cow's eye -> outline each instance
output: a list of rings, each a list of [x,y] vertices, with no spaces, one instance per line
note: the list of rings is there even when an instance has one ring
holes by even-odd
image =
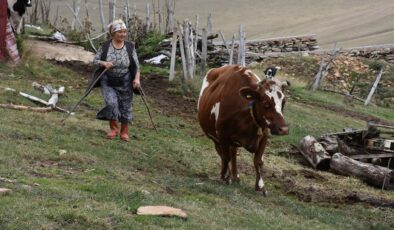
[[[264,102],[263,104],[264,108],[269,108],[270,107],[270,103],[268,102]]]

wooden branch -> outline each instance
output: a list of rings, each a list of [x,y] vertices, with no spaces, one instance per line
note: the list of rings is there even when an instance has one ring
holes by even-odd
[[[330,168],[334,171],[341,174],[348,176],[355,176],[365,181],[369,184],[380,188],[384,183],[386,188],[394,188],[394,171],[380,166],[374,165],[367,163],[360,162],[352,159],[340,153],[335,153],[332,157],[330,164]]]
[[[343,92],[330,89],[325,88],[324,90],[323,88],[323,91],[335,93],[343,95],[349,97],[353,98],[361,102],[365,102],[365,100],[356,96],[349,94]]]
[[[10,109],[19,110],[27,110],[35,112],[39,112],[44,113],[53,111],[51,107],[33,107],[21,105],[7,104],[0,104],[0,108]]]

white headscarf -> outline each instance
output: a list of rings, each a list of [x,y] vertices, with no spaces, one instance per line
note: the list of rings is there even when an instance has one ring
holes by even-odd
[[[117,19],[115,20],[107,26],[110,33],[112,34],[119,31],[125,29],[123,30],[127,30],[127,29],[126,25],[123,20],[119,19]]]

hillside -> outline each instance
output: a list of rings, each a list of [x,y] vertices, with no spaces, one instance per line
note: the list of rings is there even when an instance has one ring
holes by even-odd
[[[275,1],[263,0],[235,0],[231,1],[223,0],[217,0],[213,1],[205,0],[194,1],[188,0],[176,0],[175,16],[179,21],[187,18],[194,20],[196,15],[200,15],[200,25],[205,25],[207,15],[212,12],[213,31],[223,31],[228,39],[238,31],[239,24],[244,24],[248,39],[266,38],[308,34],[317,34],[319,43],[322,47],[329,48],[333,42],[338,42],[338,46],[349,47],[393,43],[394,31],[391,23],[394,19],[394,2],[390,0],[378,0],[374,1],[364,0],[349,0],[345,1],[339,0],[325,1],[303,0],[294,1],[280,0]],[[62,17],[70,18],[72,14],[66,6],[67,1],[71,6],[72,0],[53,0],[52,5],[53,9],[60,7]],[[88,0],[89,14],[96,26],[100,25],[97,1]],[[132,8],[136,3],[138,15],[145,17],[146,3],[152,1],[140,0],[130,1]],[[124,1],[117,1],[118,14],[123,13]],[[108,13],[108,1],[104,1],[106,18]],[[81,7],[81,19],[85,16],[85,8]]]
[[[240,184],[228,185],[219,180],[220,161],[211,142],[201,132],[195,117],[195,98],[183,98],[176,94],[179,86],[169,83],[160,73],[160,68],[144,69],[143,82],[159,133],[154,133],[141,98],[136,97],[133,104],[136,119],[131,129],[131,141],[127,143],[117,140],[104,139],[107,123],[93,119],[103,103],[99,91],[95,90],[80,107],[76,115],[69,118],[64,125],[60,124],[65,115],[57,112],[45,113],[0,109],[0,186],[12,189],[11,195],[0,197],[0,229],[160,229],[383,229],[392,229],[394,225],[394,192],[372,188],[358,179],[313,170],[291,147],[307,134],[318,136],[324,133],[339,131],[344,127],[365,128],[365,120],[360,116],[349,117],[344,111],[350,110],[349,106],[343,103],[343,97],[322,92],[311,93],[305,89],[302,72],[288,72],[286,68],[279,76],[289,78],[293,83],[287,94],[289,98],[285,110],[285,116],[291,130],[288,136],[270,138],[271,144],[267,147],[264,174],[269,193],[267,198],[254,192],[254,172],[251,155],[242,149],[239,155]],[[0,63],[0,86],[14,88],[41,97],[46,97],[30,87],[33,81],[66,87],[66,95],[61,97],[59,106],[67,108],[78,100],[84,90],[88,73],[82,69],[74,70],[36,58],[26,58],[21,66],[14,70]],[[188,214],[188,219],[138,216],[135,211],[141,205],[167,205],[184,209]],[[394,121],[393,108],[364,107],[356,103],[351,110],[358,114],[372,115],[386,121]],[[0,102],[36,106],[27,100],[0,89]],[[343,112],[330,110],[334,105]]]

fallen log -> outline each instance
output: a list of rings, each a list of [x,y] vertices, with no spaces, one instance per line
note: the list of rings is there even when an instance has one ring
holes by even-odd
[[[319,142],[313,137],[308,135],[301,140],[298,148],[301,153],[315,169],[324,170],[328,170],[330,166],[330,161],[331,157],[329,154]]]
[[[337,153],[332,156],[331,160],[330,165],[331,170],[340,174],[348,176],[353,176],[357,177],[371,185],[376,187],[390,189],[394,189],[394,171],[387,168],[358,161],[352,159],[340,153]]]

